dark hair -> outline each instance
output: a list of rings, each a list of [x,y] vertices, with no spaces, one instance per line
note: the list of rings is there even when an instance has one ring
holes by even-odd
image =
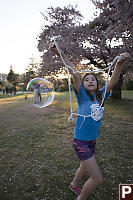
[[[102,101],[102,96],[100,92],[99,91],[99,85],[98,80],[95,74],[91,73],[87,73],[83,76],[82,81],[82,83],[83,87],[84,87],[84,83],[83,85],[84,79],[87,77],[85,76],[92,75],[95,77],[97,84],[97,88],[95,92],[96,92],[96,98],[99,103],[103,102]],[[85,90],[88,95],[93,103],[94,99],[93,95],[90,94],[92,93],[88,90]],[[84,89],[85,89],[86,88],[84,88]]]

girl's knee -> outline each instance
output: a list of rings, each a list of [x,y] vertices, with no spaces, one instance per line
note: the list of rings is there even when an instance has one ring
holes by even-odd
[[[83,172],[81,173],[85,175],[89,172],[88,171],[80,166],[79,169],[79,171]]]
[[[92,177],[92,178],[96,185],[100,185],[102,183],[103,179],[103,178],[102,174],[100,174],[94,177]]]
[[[98,185],[102,184],[103,180],[103,176],[101,174],[98,179],[98,183],[97,181]]]

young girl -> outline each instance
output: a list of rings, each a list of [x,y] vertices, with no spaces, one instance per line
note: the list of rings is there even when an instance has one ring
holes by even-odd
[[[69,70],[73,77],[74,90],[78,104],[78,113],[81,114],[77,117],[76,125],[75,126],[73,144],[75,151],[77,155],[80,160],[80,165],[76,172],[75,176],[72,181],[69,187],[74,192],[79,196],[75,200],[87,200],[88,196],[94,191],[95,191],[96,187],[102,183],[102,175],[94,156],[95,152],[96,140],[99,136],[99,130],[104,109],[104,104],[96,114],[96,110],[100,107],[105,88],[99,89],[97,77],[94,74],[90,73],[85,74],[81,82],[80,75],[76,71],[63,52],[62,53],[63,57],[66,63],[73,68],[74,72],[70,69]],[[126,52],[121,54],[121,58],[117,62],[112,76],[107,86],[106,95],[105,99],[107,99],[110,93],[110,91],[115,85],[118,81],[122,68],[122,64],[130,55]],[[78,186],[81,180],[89,172],[90,177],[85,183],[82,189]],[[59,55],[55,49],[55,45],[52,49],[58,55]],[[84,117],[80,115],[84,115],[86,116],[91,115],[91,117]]]

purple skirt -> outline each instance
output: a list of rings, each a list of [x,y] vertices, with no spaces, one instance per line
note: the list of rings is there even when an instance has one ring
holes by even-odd
[[[82,141],[74,138],[73,141],[73,143],[74,149],[79,159],[83,161],[84,160],[91,159],[89,158],[93,157],[94,153],[95,153],[96,139],[91,141]]]

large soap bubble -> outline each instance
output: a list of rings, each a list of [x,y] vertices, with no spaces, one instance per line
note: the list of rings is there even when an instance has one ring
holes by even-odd
[[[53,102],[54,96],[54,88],[53,84],[49,81],[43,78],[35,78],[33,79],[28,83],[27,88],[28,92],[27,90],[28,99],[30,99],[33,105],[37,107],[41,108],[45,107],[49,105]]]

